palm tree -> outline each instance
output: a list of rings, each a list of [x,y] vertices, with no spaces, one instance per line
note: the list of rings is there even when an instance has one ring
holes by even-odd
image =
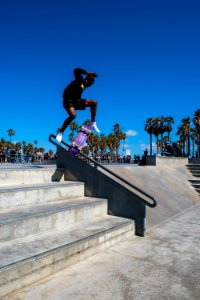
[[[155,125],[156,123],[158,127],[158,131],[161,136],[161,153],[163,149],[163,140],[164,142],[163,137],[163,135],[166,130],[165,119],[164,115],[163,117],[162,115],[161,118],[156,118],[155,121]]]
[[[185,117],[187,118],[184,118],[181,120],[183,125],[185,135],[186,139],[187,151],[187,156],[191,155],[190,154],[190,117]]]
[[[197,133],[197,153],[199,158],[200,154],[200,109],[198,109],[194,112],[193,121],[193,122],[195,126]]]
[[[15,145],[15,147],[19,152],[20,148],[21,150],[22,144],[21,142],[17,142]]]
[[[154,132],[154,119],[152,118],[148,118],[145,123],[144,128],[144,129],[150,136],[150,155],[152,155],[152,136]]]
[[[27,152],[27,150],[33,151],[34,148],[32,143],[28,143],[30,144],[24,146],[24,152]]]
[[[118,156],[118,152],[120,145],[120,143],[123,138],[123,136],[122,129],[118,123],[117,123],[113,125],[113,131],[116,137],[116,143],[115,148],[116,152],[116,156]]]
[[[111,134],[108,135],[107,140],[107,145],[110,151],[110,155],[112,158],[113,154],[114,149],[115,151],[116,145],[116,135],[115,135],[111,133]]]
[[[183,156],[185,156],[185,142],[186,140],[184,127],[185,126],[181,125],[179,126],[178,126],[176,134],[177,135],[179,136],[179,143],[180,147],[182,144],[182,148]]]
[[[13,129],[9,129],[7,130],[9,137],[10,135],[10,142],[12,142],[12,136],[16,135],[15,134],[15,131]]]
[[[37,147],[38,141],[36,140],[34,140],[35,147],[35,151],[37,151]]]
[[[187,151],[187,156],[190,155],[190,117],[186,117],[188,118],[184,118],[180,121],[183,123],[179,126],[177,130],[176,135],[179,135],[181,141],[183,145],[183,155],[185,156]],[[186,148],[186,152],[185,149],[185,147]],[[187,146],[187,149],[186,147]]]
[[[191,132],[190,136],[192,141],[192,157],[196,156],[195,155],[194,150],[195,152],[195,144],[197,144],[198,138],[198,134],[196,128],[191,128],[190,132]]]
[[[88,119],[84,121],[83,125],[90,125],[91,123],[92,122]]]
[[[4,148],[6,145],[6,140],[3,138],[1,138],[0,143],[0,147]]]
[[[106,154],[107,144],[107,139],[105,135],[103,134],[100,135],[99,147],[101,151],[101,154],[104,155]]]
[[[160,127],[158,121],[157,123],[157,119],[154,119],[153,126],[153,135],[154,135],[156,139],[157,153],[157,154],[161,152],[160,150],[162,149],[162,142],[163,141],[159,140],[160,131]]]
[[[92,153],[93,158],[94,156],[94,155],[98,153],[99,145],[99,139],[98,135],[92,132],[91,132],[89,136],[88,137],[88,141],[87,139],[89,149]]]
[[[168,134],[168,140],[170,143],[170,132],[171,132],[173,128],[172,129],[172,124],[174,124],[174,120],[173,117],[169,116],[167,117],[165,117],[166,127],[166,131]]]
[[[70,128],[71,132],[68,136],[69,141],[72,142],[74,139],[75,134],[78,130],[79,127],[77,123],[76,122],[72,122],[70,125]]]
[[[159,129],[161,136],[161,141],[163,137],[163,133],[165,132],[165,120],[164,116],[160,116],[162,117],[157,117],[155,120],[155,122],[159,125]]]
[[[125,141],[127,137],[126,133],[123,133],[122,136],[123,143],[122,154],[122,158],[124,156],[125,146]]]
[[[89,147],[88,146],[84,146],[81,150],[81,152],[88,156],[89,154]]]

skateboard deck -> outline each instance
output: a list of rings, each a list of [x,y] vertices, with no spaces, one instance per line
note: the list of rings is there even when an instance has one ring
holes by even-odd
[[[72,145],[69,151],[71,154],[76,155],[78,154],[86,142],[90,133],[92,128],[91,127],[90,125],[83,125],[77,136],[72,143]]]

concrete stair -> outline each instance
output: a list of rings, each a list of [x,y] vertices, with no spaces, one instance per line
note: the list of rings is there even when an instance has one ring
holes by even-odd
[[[197,179],[188,180],[190,181],[192,185],[198,193],[200,196],[200,164],[192,164],[192,163],[188,165],[187,166],[191,173],[194,177],[197,177]]]
[[[198,193],[200,196],[200,179],[198,180],[188,180],[190,181],[192,185]]]
[[[191,164],[187,165],[188,168],[189,169],[193,176],[198,177],[200,177],[200,164]]]
[[[97,253],[118,242],[133,236],[134,234],[134,224],[132,220],[107,215],[107,200],[87,197],[84,196],[84,183],[78,182],[65,182],[63,176],[63,170],[55,170],[55,168],[32,168],[23,169],[0,170],[0,281],[0,299],[24,287],[47,277],[65,268],[70,265]]]

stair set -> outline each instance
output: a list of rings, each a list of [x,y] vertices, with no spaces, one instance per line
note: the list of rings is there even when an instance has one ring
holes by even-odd
[[[47,166],[31,165],[18,168],[0,169],[0,300],[9,295],[31,284],[47,278],[71,265],[89,257],[119,242],[138,235],[145,236],[146,212],[146,206],[153,208],[157,206],[155,198],[139,188],[83,154],[77,157],[70,154],[68,150],[69,146],[63,140],[61,144],[57,144],[55,135],[50,135],[49,139],[57,148],[57,159],[56,166]]]
[[[195,179],[190,180],[190,181],[192,185],[199,195],[200,195],[200,163],[192,163],[191,161],[191,163],[187,165],[187,166],[191,173],[195,178]]]
[[[3,297],[31,284],[47,277],[71,265],[111,246],[118,242],[134,236],[134,221],[129,219],[113,216],[107,214],[108,208],[106,199],[93,197],[86,197],[84,192],[85,188],[83,182],[69,181],[64,181],[64,170],[61,168],[50,167],[46,168],[39,167],[25,168],[21,169],[4,169],[0,170],[0,300]]]

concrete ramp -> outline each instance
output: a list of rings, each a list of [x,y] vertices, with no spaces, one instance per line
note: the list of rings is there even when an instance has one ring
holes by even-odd
[[[152,195],[157,199],[158,203],[157,207],[152,210],[147,207],[147,229],[160,223],[189,208],[198,203],[200,203],[200,199],[198,194],[192,186],[190,180],[195,179],[191,173],[186,166],[182,165],[171,164],[167,165],[151,166],[125,165],[118,165],[108,166],[110,169],[126,179],[135,185],[146,191],[148,193]]]

